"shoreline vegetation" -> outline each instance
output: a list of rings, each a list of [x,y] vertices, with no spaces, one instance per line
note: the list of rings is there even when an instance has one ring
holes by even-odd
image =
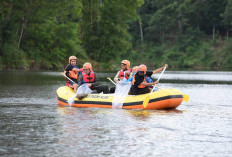
[[[15,1],[1,0],[0,5],[0,70],[2,71],[15,69],[20,70],[47,71],[62,71],[68,62],[68,56],[75,55],[78,59],[78,66],[81,67],[86,62],[90,62],[96,71],[116,71],[120,66],[121,60],[126,59],[131,62],[131,67],[141,64],[146,64],[149,69],[155,69],[167,63],[169,66],[169,70],[201,70],[231,71],[232,67],[232,0],[210,0],[206,1],[198,0],[193,1],[185,0],[178,1],[162,0],[164,1],[156,0],[151,1],[143,0],[129,0],[125,1],[121,0],[74,0],[52,1],[46,0],[42,1],[38,0],[19,0]]]
[[[226,72],[230,72],[232,71],[231,68],[227,68],[211,67],[193,67],[189,68],[183,67],[175,67],[173,68],[169,68],[166,70],[171,71],[213,71],[218,71],[218,72],[222,71]],[[0,72],[15,71],[23,71],[40,72],[64,72],[62,71],[66,68],[64,67],[60,69],[30,69],[26,67],[27,68],[24,67],[20,68],[14,68],[4,69],[0,69]],[[94,71],[98,72],[107,73],[111,72],[116,73],[117,73],[119,69],[120,71],[120,67],[116,67],[115,65],[115,69],[110,70],[102,69],[98,67],[94,67]],[[149,67],[148,70],[154,70],[154,68],[159,68],[159,66],[152,68]],[[79,68],[82,68],[80,65]]]

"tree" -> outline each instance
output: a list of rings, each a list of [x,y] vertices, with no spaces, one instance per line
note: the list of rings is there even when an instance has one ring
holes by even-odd
[[[129,27],[129,23],[130,23],[138,18],[136,10],[142,3],[142,0],[130,0],[126,1],[120,0],[104,0],[103,2],[99,3],[93,0],[84,0],[83,3],[82,20],[81,29],[82,39],[83,43],[88,55],[94,60],[104,62],[109,62],[121,55],[126,53],[131,47],[130,39],[130,35],[128,32]]]
[[[76,55],[85,60],[87,57],[81,46],[81,42],[79,39],[79,20],[82,3],[78,0],[65,0],[61,1],[57,0],[52,1],[46,0],[42,1],[38,0],[22,0],[14,1],[10,1],[2,1],[0,2],[5,9],[1,10],[3,14],[1,21],[1,30],[0,46],[1,52],[0,57],[4,60],[3,64],[8,68],[18,68],[23,66],[36,65],[31,68],[38,68],[53,69],[62,68],[64,61],[66,61],[69,55]]]
[[[228,40],[229,37],[229,28],[231,27],[232,23],[232,0],[228,0],[227,5],[225,11],[223,15],[223,21],[226,25],[226,34]]]

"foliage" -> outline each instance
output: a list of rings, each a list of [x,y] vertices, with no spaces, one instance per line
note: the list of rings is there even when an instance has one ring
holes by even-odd
[[[231,29],[232,23],[232,0],[134,0],[55,0],[51,1],[47,0],[19,0],[15,1],[11,0],[0,0],[0,69],[15,69],[13,68],[34,69],[61,70],[67,64],[67,60],[70,55],[77,55],[80,66],[86,61],[93,63],[94,69],[103,70],[114,70],[119,64],[122,59],[130,59],[131,65],[146,64],[150,68],[158,67],[168,62],[170,68],[194,68],[209,67],[221,69],[231,69],[232,65]]]
[[[231,54],[232,50],[232,43],[231,45],[232,41],[232,38],[230,38],[225,41],[226,42],[224,48],[223,46],[223,50],[222,53],[223,51],[222,57],[223,61],[222,63],[222,67],[224,67],[228,69],[231,69],[232,65],[232,52]]]
[[[133,35],[133,49],[137,52],[130,55],[132,59],[138,54],[138,60],[134,60],[137,64],[146,63],[152,67],[156,66],[160,66],[165,63],[169,63],[169,67],[190,67],[194,68],[203,67],[214,67],[221,68],[229,66],[228,61],[226,57],[230,56],[228,45],[229,41],[224,39],[230,32],[229,28],[231,27],[231,20],[232,0],[210,0],[206,1],[198,0],[193,1],[191,0],[166,0],[160,1],[156,0],[150,1],[147,0],[143,6],[138,11],[142,20],[143,32],[145,44],[141,44],[140,40],[139,27],[137,23],[132,23],[130,31]],[[156,65],[157,63],[161,65]]]
[[[128,30],[129,26],[128,24],[132,21],[136,20],[138,18],[136,10],[137,7],[142,4],[142,0],[130,0],[126,1],[118,0],[104,0],[101,4],[97,1],[91,0],[83,0],[83,6],[81,26],[82,38],[83,44],[87,53],[91,59],[101,62],[108,63],[124,54],[131,48],[130,35],[127,30]]]
[[[228,25],[232,25],[232,0],[228,0],[226,8],[224,14],[222,14],[224,18],[224,22]]]
[[[11,43],[7,44],[9,43],[3,45],[2,50],[3,65],[8,65],[7,69],[8,68],[10,69],[19,68],[24,69],[28,66],[25,59],[25,55],[23,51],[18,49],[17,47],[17,43],[13,42],[15,43]]]
[[[26,0],[20,0],[18,1],[2,1],[1,3],[5,5],[6,9],[2,11],[3,14],[1,22],[1,44],[0,42],[1,56],[4,61],[3,65],[7,68],[19,68],[26,65],[24,62],[26,59],[29,63],[31,68],[42,69],[62,69],[69,55],[75,55],[83,59],[88,59],[81,45],[81,42],[78,37],[79,35],[78,29],[79,25],[77,21],[81,12],[81,3],[77,0],[68,1],[70,0],[59,1],[57,0],[52,1]],[[11,58],[12,62],[8,59]],[[21,62],[18,61],[20,58]]]

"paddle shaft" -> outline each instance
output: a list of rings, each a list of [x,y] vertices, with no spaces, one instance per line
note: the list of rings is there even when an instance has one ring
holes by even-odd
[[[63,76],[73,83],[76,84],[74,81],[69,78],[63,73],[62,74]]]
[[[155,84],[152,89],[149,95],[144,99],[143,103],[143,107],[146,108],[149,102],[150,98],[151,95],[153,91],[156,86],[156,84]],[[162,75],[166,68],[165,66],[157,81],[159,81]]]
[[[164,68],[157,81],[159,81],[162,75],[166,69],[166,67],[164,67]]]
[[[166,69],[166,68],[165,66],[157,81],[159,82],[160,79],[162,75]],[[156,84],[155,84],[152,89],[150,93],[150,95],[156,86]]]
[[[115,86],[117,84],[109,77],[106,78],[111,81]]]

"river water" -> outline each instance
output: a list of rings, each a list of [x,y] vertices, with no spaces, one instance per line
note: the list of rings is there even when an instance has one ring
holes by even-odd
[[[59,72],[20,72],[12,71],[10,72],[0,72],[0,156],[49,156],[84,157],[91,156],[133,157],[137,156],[141,157],[156,156],[195,156],[208,156],[223,157],[232,156],[232,72],[214,72],[166,71],[160,81],[159,87],[164,88],[170,87],[178,89],[191,97],[188,103],[184,102],[175,110],[135,110],[92,108],[84,108],[64,107],[58,106],[56,99],[56,89],[61,86],[65,85],[65,80]],[[106,77],[110,75],[113,79],[113,73],[98,73],[102,83],[112,86],[111,82],[107,81]]]

